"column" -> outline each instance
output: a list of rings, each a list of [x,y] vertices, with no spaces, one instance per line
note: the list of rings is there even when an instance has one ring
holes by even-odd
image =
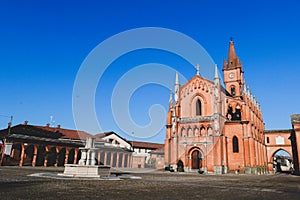
[[[47,155],[44,161],[44,166],[47,167],[48,157]],[[49,147],[47,146],[45,146],[45,152],[48,153]]]
[[[187,155],[188,163],[188,169],[191,170],[192,166],[192,162],[191,164],[192,160],[190,156],[191,155]],[[204,164],[204,163],[203,162],[203,164]],[[203,166],[202,165],[202,167],[203,167]]]
[[[55,163],[54,166],[57,167],[58,165],[58,157],[59,151],[58,147],[55,147],[56,155]]]
[[[119,166],[119,152],[117,152],[116,155],[116,168],[120,167]]]
[[[90,164],[92,165],[96,165],[99,163],[96,163],[96,153],[95,149],[90,149],[90,153],[91,155],[90,160]]]
[[[11,155],[12,158],[14,158],[15,150],[16,149],[12,148]]]
[[[106,165],[107,165],[107,151],[105,151],[104,154],[104,159],[103,164]]]
[[[114,153],[112,151],[110,154],[111,157],[110,162],[110,166],[112,166],[113,162],[113,157]]]
[[[97,152],[97,157],[98,161],[97,165],[100,165],[101,163],[101,151],[99,149]]]
[[[77,164],[77,163],[78,149],[74,149],[74,159],[73,164]]]
[[[19,166],[22,166],[23,165],[25,150],[24,143],[22,143],[21,146],[21,154],[20,159]]]
[[[32,145],[34,146],[34,150],[32,162],[32,163],[33,168],[36,164],[37,153],[38,147],[36,145]]]
[[[131,163],[131,157],[129,153],[128,154],[127,153],[128,157],[127,163],[128,165],[127,164],[128,168],[132,168]]]
[[[69,148],[64,148],[66,149],[65,154],[65,159],[64,164],[68,164],[69,150]]]
[[[123,153],[122,160],[122,168],[126,167],[125,166],[125,153]]]

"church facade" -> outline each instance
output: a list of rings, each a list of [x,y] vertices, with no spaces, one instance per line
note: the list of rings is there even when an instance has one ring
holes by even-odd
[[[258,166],[262,169],[266,169],[268,164],[264,133],[264,125],[260,105],[246,84],[244,78],[244,72],[242,64],[235,52],[233,40],[229,42],[228,59],[224,59],[223,65],[224,87],[221,84],[217,67],[215,67],[215,73],[214,80],[209,80],[201,76],[198,67],[196,75],[183,85],[180,85],[177,74],[175,79],[174,97],[170,92],[169,109],[167,116],[165,147],[165,165],[179,171],[198,171],[203,172],[226,173],[230,171],[235,171],[243,173],[254,173]]]

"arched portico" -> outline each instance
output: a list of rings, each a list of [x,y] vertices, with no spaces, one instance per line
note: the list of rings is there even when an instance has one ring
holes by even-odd
[[[286,171],[284,172],[289,171],[293,168],[292,159],[292,153],[289,148],[278,148],[271,153],[269,158],[268,159],[268,167],[270,171],[279,172]]]

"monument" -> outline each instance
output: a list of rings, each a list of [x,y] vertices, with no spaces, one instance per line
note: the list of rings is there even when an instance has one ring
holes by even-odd
[[[87,138],[86,141],[85,147],[83,147],[79,148],[81,152],[81,157],[78,164],[66,164],[65,166],[64,173],[59,175],[65,176],[76,177],[88,177],[101,178],[105,178],[109,177],[110,173],[110,166],[98,165],[96,165],[96,159],[95,155],[96,155],[97,148],[95,148],[95,138]]]

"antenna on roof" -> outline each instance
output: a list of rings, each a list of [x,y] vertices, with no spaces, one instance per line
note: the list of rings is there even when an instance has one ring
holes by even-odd
[[[51,114],[50,116],[50,127],[54,127],[55,121],[54,119],[53,121],[53,116]]]

